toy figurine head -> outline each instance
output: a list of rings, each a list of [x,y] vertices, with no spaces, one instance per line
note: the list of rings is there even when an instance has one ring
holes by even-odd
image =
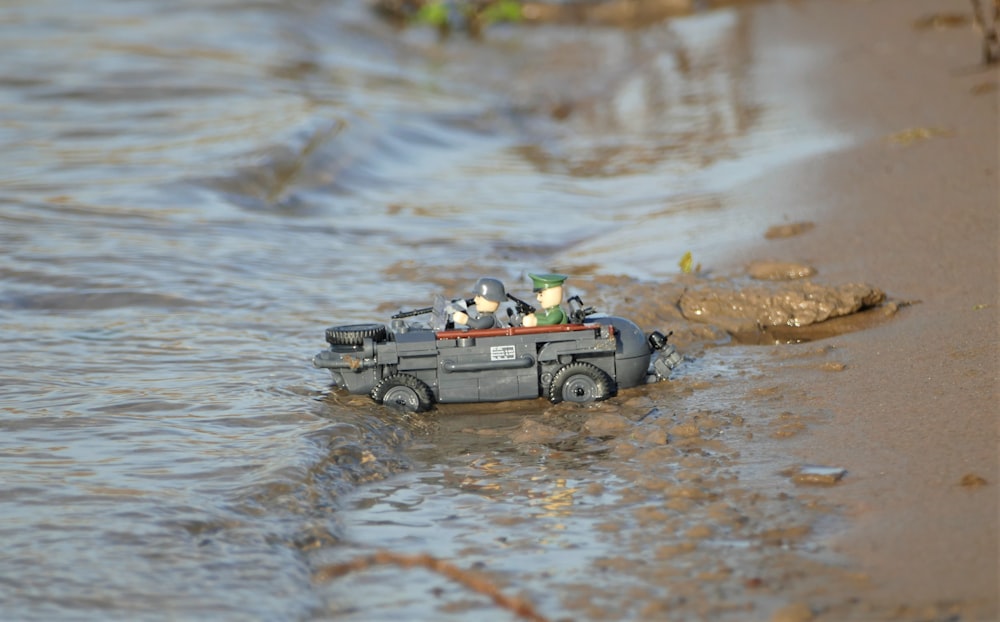
[[[562,302],[563,292],[563,285],[568,276],[559,274],[544,274],[540,275],[528,274],[533,283],[533,290],[536,294],[537,299],[543,309],[547,309],[557,306]]]
[[[473,289],[474,301],[477,309],[481,312],[491,313],[496,311],[502,301],[507,300],[506,292],[503,284],[499,279],[485,277],[479,279],[476,283]]]

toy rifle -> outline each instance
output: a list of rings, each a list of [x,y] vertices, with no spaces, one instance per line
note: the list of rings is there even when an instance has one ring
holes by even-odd
[[[507,293],[507,298],[515,303],[518,315],[527,315],[535,312],[536,308],[525,301],[511,294]]]
[[[441,307],[431,306],[429,307],[421,308],[408,311],[402,311],[391,316],[391,319],[400,319],[434,312],[436,310],[441,310]],[[453,303],[464,302],[467,307],[475,303],[473,298],[468,298],[468,299],[452,301]]]

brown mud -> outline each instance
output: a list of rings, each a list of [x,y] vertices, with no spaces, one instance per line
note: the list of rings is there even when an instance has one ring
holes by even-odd
[[[504,505],[480,526],[503,544],[502,548],[475,546],[462,549],[456,559],[486,559],[474,568],[492,567],[538,546],[532,534],[552,528],[545,520],[558,520],[559,539],[594,539],[597,551],[579,583],[520,564],[517,579],[488,593],[508,591],[551,612],[554,598],[567,616],[552,619],[686,619],[798,621],[817,620],[908,619],[907,600],[884,602],[864,596],[876,592],[879,579],[829,545],[833,536],[848,530],[853,511],[849,502],[831,500],[829,489],[858,486],[850,459],[821,465],[801,450],[820,428],[837,424],[837,407],[817,401],[813,391],[850,367],[863,365],[831,339],[857,331],[870,331],[897,320],[911,303],[888,299],[880,288],[856,283],[826,284],[822,278],[798,278],[818,271],[802,262],[758,262],[729,275],[679,274],[670,281],[646,282],[623,275],[595,274],[591,266],[566,266],[574,276],[570,290],[601,311],[630,317],[645,330],[665,330],[687,358],[668,382],[624,391],[605,402],[584,406],[537,401],[526,404],[438,405],[436,412],[410,420],[416,435],[433,448],[428,464],[445,464],[445,484]],[[468,280],[426,271],[416,264],[396,264],[392,276],[431,281],[443,291],[462,292]],[[921,604],[920,615],[932,619],[990,610],[988,598],[962,606],[946,601]],[[757,265],[783,275],[770,281],[752,277]],[[368,572],[364,559],[331,565]],[[467,612],[473,604],[456,602],[445,607]],[[527,298],[516,283],[508,281],[509,290]]]
[[[816,387],[834,385],[847,369],[868,365],[834,338],[856,331],[876,331],[920,309],[884,299],[881,289],[858,285],[822,285],[807,279],[777,283],[778,296],[741,272],[729,277],[680,275],[673,282],[647,283],[624,276],[590,275],[576,291],[603,310],[632,317],[646,329],[670,330],[687,359],[668,382],[627,390],[598,405],[549,405],[543,400],[522,404],[438,405],[436,413],[416,418],[409,424],[431,453],[427,463],[442,465],[444,485],[495,503],[486,523],[457,531],[460,541],[483,529],[493,545],[470,545],[455,552],[456,561],[483,559],[444,575],[465,585],[487,569],[516,565],[517,574],[487,572],[489,589],[465,588],[533,605],[527,619],[770,620],[775,622],[861,620],[986,620],[995,606],[988,592],[962,600],[880,595],[884,579],[831,543],[851,532],[859,501],[866,498],[864,469],[848,457],[821,457],[810,449],[821,429],[838,426],[841,406],[817,398]],[[567,573],[535,569],[531,560],[540,547],[559,557],[575,547],[593,551],[577,581],[566,580]],[[830,313],[809,315],[798,327],[786,313],[790,290],[833,302]],[[459,590],[435,589],[443,610],[468,613],[484,606]],[[362,573],[354,580],[337,574],[344,590],[371,573],[364,558],[321,567],[324,580],[330,568]],[[994,479],[967,473],[954,484],[968,489],[992,489]],[[685,315],[685,295],[712,302],[710,314]],[[442,277],[438,282],[459,292],[464,282]],[[401,544],[402,551],[386,555],[421,555]],[[563,616],[543,617],[538,611],[563,611]],[[828,494],[837,488],[848,491],[846,498]],[[764,326],[760,318],[783,318]]]
[[[713,347],[701,342],[707,349],[684,363],[670,382],[624,391],[605,402],[584,406],[543,402],[438,406],[435,414],[418,417],[410,424],[427,449],[413,452],[436,466],[437,477],[384,485],[389,491],[426,488],[441,477],[441,486],[483,499],[490,511],[468,510],[486,521],[471,527],[440,526],[460,542],[469,542],[451,555],[474,574],[491,568],[496,590],[535,604],[537,611],[564,612],[549,619],[734,620],[805,620],[890,619],[895,611],[859,597],[873,590],[873,579],[825,544],[848,521],[844,506],[828,501],[825,490],[851,483],[850,465],[817,465],[789,456],[788,448],[834,420],[832,412],[811,403],[808,389],[783,378],[791,371],[817,384],[844,368],[843,353],[831,345],[803,344],[766,348],[742,346]],[[347,591],[374,579],[363,559],[320,566],[318,578],[329,580],[331,566]],[[483,606],[457,590],[438,590],[437,599],[446,610],[471,612]],[[558,572],[535,561],[540,550],[553,559],[583,556],[578,571]],[[404,555],[420,555],[408,540],[384,539],[382,545]],[[378,499],[382,491],[365,491],[361,499]],[[342,569],[363,572],[356,578],[343,577]]]

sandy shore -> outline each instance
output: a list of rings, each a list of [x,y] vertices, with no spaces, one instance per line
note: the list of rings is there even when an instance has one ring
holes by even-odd
[[[750,210],[765,205],[783,221],[812,221],[817,226],[805,235],[761,242],[751,257],[730,256],[731,267],[755,259],[800,260],[819,267],[824,281],[866,281],[883,288],[893,300],[918,302],[904,309],[893,322],[829,341],[844,354],[847,367],[818,386],[808,373],[783,379],[807,390],[814,405],[832,413],[832,421],[790,448],[802,462],[844,466],[851,476],[829,492],[829,499],[847,507],[853,524],[832,546],[861,565],[873,590],[871,598],[884,607],[900,606],[900,619],[922,619],[922,612],[958,611],[962,620],[998,619],[998,484],[998,423],[1000,408],[998,389],[998,251],[1000,203],[998,180],[998,71],[979,64],[980,40],[969,20],[920,21],[932,15],[971,16],[970,5],[942,0],[876,0],[869,2],[816,2],[770,5],[755,13],[755,28],[797,47],[820,52],[800,78],[802,89],[815,94],[816,118],[857,139],[852,147],[776,170],[734,193]]]

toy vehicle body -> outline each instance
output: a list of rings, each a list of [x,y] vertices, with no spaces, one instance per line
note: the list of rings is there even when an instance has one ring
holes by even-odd
[[[485,402],[547,397],[552,403],[597,401],[612,396],[618,389],[664,379],[682,359],[663,334],[655,331],[647,337],[633,321],[613,316],[589,316],[579,323],[532,327],[513,327],[475,330],[437,330],[409,325],[397,318],[390,324],[365,324],[331,327],[325,332],[330,348],[313,357],[315,367],[329,369],[335,384],[353,394],[369,394],[378,403],[413,412],[428,410],[434,403]]]

